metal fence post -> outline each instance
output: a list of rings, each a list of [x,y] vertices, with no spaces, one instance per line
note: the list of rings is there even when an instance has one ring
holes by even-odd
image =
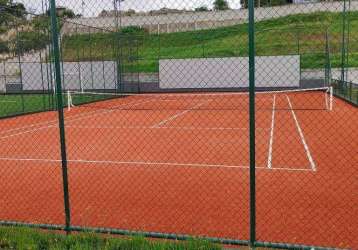
[[[344,0],[343,3],[342,23],[343,24],[342,31],[342,39],[341,58],[341,80],[343,84],[346,80],[346,75],[345,71],[346,67],[346,32],[347,10],[346,1],[348,0]],[[347,86],[344,87],[347,88]]]
[[[255,177],[256,173],[255,164],[255,126],[255,42],[255,32],[254,28],[255,23],[254,8],[254,0],[249,0],[249,38],[249,104],[250,108],[249,112],[250,128],[249,138],[250,142],[250,237],[249,242],[252,249],[255,247],[256,237],[256,190]]]
[[[25,105],[24,92],[23,80],[22,65],[21,56],[23,53],[22,46],[20,45],[24,44],[24,41],[21,41],[19,38],[19,33],[18,24],[16,24],[16,44],[17,56],[19,68],[19,74],[21,89],[21,97],[22,113],[25,113]]]
[[[57,100],[58,111],[60,134],[61,151],[62,169],[63,184],[64,198],[65,220],[65,229],[67,233],[70,231],[70,223],[71,219],[70,214],[70,206],[68,184],[67,161],[66,149],[65,134],[64,114],[63,110],[62,89],[61,78],[61,74],[60,53],[58,36],[57,23],[56,7],[55,0],[51,0],[51,6],[50,10],[51,14],[51,23],[52,37],[54,58],[55,68],[55,73]]]

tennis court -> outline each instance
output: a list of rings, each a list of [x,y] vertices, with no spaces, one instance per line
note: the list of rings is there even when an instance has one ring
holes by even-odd
[[[119,96],[105,94],[69,92],[69,107],[65,114],[65,121],[70,193],[73,225],[113,228],[138,231],[185,234],[246,240],[249,236],[249,130],[248,95],[240,93],[155,94]],[[340,148],[357,148],[358,126],[357,109],[341,100],[332,97],[323,89],[306,91],[290,91],[258,93],[256,99],[257,239],[313,245],[345,247],[358,245],[354,237],[358,232],[353,226],[355,193],[354,168],[358,157],[354,150],[346,151],[343,159],[335,151]],[[63,206],[59,147],[53,147],[54,143],[59,143],[57,112],[47,112],[0,120],[0,155],[3,180],[1,186],[2,207],[0,217],[10,221],[34,222],[48,224],[63,224]],[[348,124],[340,118],[343,113],[351,117],[352,123]],[[90,100],[87,104],[76,104]],[[19,179],[27,175],[26,181]],[[331,187],[333,183],[341,188]]]

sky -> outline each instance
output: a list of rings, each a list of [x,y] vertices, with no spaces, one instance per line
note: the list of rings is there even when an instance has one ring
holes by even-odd
[[[212,8],[212,2],[215,0],[126,0],[121,3],[121,9],[124,10],[133,9],[137,11],[146,11],[163,8],[164,7],[169,8],[184,9],[191,9],[202,6],[207,6],[208,8]],[[56,0],[57,6],[65,6],[70,8],[74,10],[76,14],[84,14],[85,17],[96,16],[104,9],[109,10],[114,9],[113,4],[113,0],[83,0],[84,4],[82,6],[82,0]],[[21,2],[25,4],[26,8],[32,12],[41,13],[42,5],[49,0],[15,0],[15,2]],[[228,0],[230,7],[234,9],[240,9],[240,0]]]

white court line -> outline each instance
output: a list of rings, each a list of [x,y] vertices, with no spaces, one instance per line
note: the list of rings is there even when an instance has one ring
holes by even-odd
[[[67,129],[68,128],[87,129],[159,129],[186,130],[212,130],[210,131],[217,130],[221,130],[221,131],[225,130],[229,131],[236,130],[248,130],[248,128],[210,128],[182,127],[150,127],[132,126],[125,127],[127,126],[119,127],[107,127],[85,126],[81,126],[65,125]],[[55,125],[50,125],[37,128],[31,130],[27,130],[22,132],[17,133],[0,137],[0,140],[22,135],[30,133],[37,131],[44,130],[50,128],[58,128],[57,124],[53,124]],[[263,128],[256,128],[259,130],[267,130],[269,129]]]
[[[44,130],[50,128],[55,128],[58,126],[54,125],[48,125],[50,126],[46,126],[30,130],[25,131],[18,133],[13,134],[0,137],[0,141],[1,140],[13,137],[22,135],[30,133],[37,131]]]
[[[83,114],[75,115],[71,116],[66,119],[65,118],[65,123],[72,121],[75,121],[83,119],[88,117],[92,117],[98,115],[100,115],[104,113],[109,113],[114,111],[116,110],[97,110]],[[51,127],[57,125],[58,119],[54,120],[38,123],[33,124],[26,126],[21,127],[7,130],[0,132],[0,134],[5,134],[11,132],[20,130],[25,129],[29,129],[40,125],[44,125],[48,124],[50,126],[45,126],[47,127]],[[134,106],[149,102],[150,101],[146,101],[144,102],[140,102],[138,103],[132,102],[125,104],[113,107],[113,108],[117,108],[128,105],[133,104]],[[41,130],[46,127],[37,128]],[[34,130],[30,130],[32,131],[36,131],[36,129]],[[52,123],[56,123],[52,125],[51,126]],[[71,118],[75,118],[76,119],[71,119]],[[93,116],[91,115],[94,114]]]
[[[298,172],[296,171],[309,172],[316,172],[311,169],[305,168],[296,168],[280,167],[273,167],[275,168],[271,168],[270,170],[274,170],[289,171],[294,171]]]
[[[30,125],[25,126],[12,129],[7,130],[0,132],[0,134],[5,134],[11,132],[20,130],[24,129],[28,129],[32,128],[36,126],[42,125],[49,124],[56,122],[58,120],[51,120],[53,121],[48,121],[39,123],[35,123]]]
[[[152,128],[160,127],[165,124],[169,122],[174,120],[180,116],[181,116],[193,110],[194,109],[199,107],[205,104],[206,103],[200,103],[196,105],[192,108],[187,110],[184,110],[184,111],[174,115],[164,120],[163,120],[157,124],[153,125]]]
[[[294,111],[293,108],[290,98],[286,95],[291,111],[293,117],[299,134],[303,145],[307,156],[311,166],[311,168],[313,171],[317,171],[317,169],[314,161],[309,149],[308,145],[306,141],[302,130],[299,124],[298,120]]]
[[[241,130],[239,131],[245,130],[249,130],[249,128],[230,127],[224,128],[226,127],[211,127],[213,128],[207,127],[174,127],[176,126],[170,127],[164,127],[166,126],[156,127],[136,126],[82,126],[70,125],[66,125],[66,128],[83,129],[109,129],[113,130],[118,129],[150,129],[159,130],[163,129],[172,130],[219,130]],[[255,128],[258,130],[263,130],[265,131],[270,129],[268,128]]]
[[[133,161],[111,161],[89,160],[84,160],[78,159],[76,160],[68,160],[69,163],[81,163],[96,164],[119,165],[142,165],[153,166],[157,165],[162,166],[166,166],[191,167],[216,168],[226,168],[233,169],[237,168],[242,169],[249,169],[249,166],[237,165],[231,165],[211,164],[189,163],[164,162],[155,162]],[[33,162],[62,163],[62,160],[54,159],[43,159],[37,158],[39,159],[31,158],[0,158],[0,161],[14,161]],[[291,171],[305,171],[303,172],[313,171],[309,169],[291,168],[285,167],[287,168],[273,168],[268,171],[276,170]],[[266,167],[259,167],[259,166],[255,169],[268,170]]]
[[[270,170],[272,167],[272,161],[273,143],[274,133],[275,115],[276,99],[276,95],[274,95],[273,100],[273,106],[272,117],[271,124],[270,135],[269,148],[268,157],[267,166]]]

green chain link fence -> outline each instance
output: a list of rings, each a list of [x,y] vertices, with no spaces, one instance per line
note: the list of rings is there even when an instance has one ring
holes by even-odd
[[[149,1],[133,0],[83,1],[57,0],[0,1],[0,165],[0,225],[19,225],[65,231],[87,231],[180,240],[198,237],[225,244],[294,249],[357,249],[356,192],[358,133],[357,107],[358,103],[358,5],[356,1],[203,1]]]

